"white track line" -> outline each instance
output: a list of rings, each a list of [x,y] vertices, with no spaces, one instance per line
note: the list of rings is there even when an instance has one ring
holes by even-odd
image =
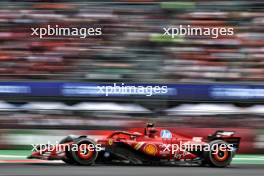
[[[1,158],[27,158],[27,156],[23,155],[0,155]]]

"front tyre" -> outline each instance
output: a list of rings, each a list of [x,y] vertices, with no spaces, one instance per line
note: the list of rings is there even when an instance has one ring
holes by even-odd
[[[79,139],[75,139],[73,144],[72,145],[71,151],[71,155],[76,163],[80,165],[90,165],[94,164],[95,161],[98,155],[98,151],[96,151],[96,144],[93,140],[86,138],[77,138]]]
[[[214,140],[209,143],[210,149],[209,151],[204,151],[204,159],[202,164],[204,165],[207,164],[213,167],[227,167],[231,162],[234,155],[234,152],[229,150],[228,145],[229,144],[224,141],[220,140]],[[221,146],[226,146],[224,147],[219,147]]]

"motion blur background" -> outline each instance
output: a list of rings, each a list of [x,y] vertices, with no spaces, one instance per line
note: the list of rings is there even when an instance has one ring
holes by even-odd
[[[30,1],[2,0],[0,4],[0,143],[0,149],[29,149],[31,143],[44,143],[50,140],[55,141],[68,134],[86,134],[99,137],[108,132],[96,131],[102,129],[107,130],[128,129],[136,127],[143,127],[146,122],[156,122],[157,126],[173,127],[176,132],[193,136],[204,136],[218,129],[235,130],[242,140],[240,153],[264,153],[264,49],[264,5],[262,0],[234,1],[200,0],[188,1],[122,0],[86,1],[38,0]],[[71,86],[81,85],[87,88],[103,83],[115,83],[134,83],[173,84],[173,89],[180,90],[177,95],[147,97],[141,96],[100,97],[90,94],[78,94],[78,86],[76,88],[76,94],[67,95],[62,93],[66,84]],[[88,37],[84,39],[64,37],[40,39],[31,35],[31,27],[47,27],[47,25],[57,25],[67,27],[88,27],[92,25],[102,27],[103,35],[95,37]],[[198,27],[234,27],[234,36],[222,36],[216,39],[206,36],[179,36],[173,39],[162,36],[164,26],[190,25]],[[213,91],[218,86],[216,98]]]

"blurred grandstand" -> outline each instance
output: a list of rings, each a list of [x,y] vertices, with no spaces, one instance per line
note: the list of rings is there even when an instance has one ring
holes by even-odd
[[[190,1],[174,1],[162,2],[153,0],[149,1],[77,1],[14,1],[1,1],[0,6],[0,49],[1,53],[0,58],[1,65],[0,70],[0,79],[14,80],[19,79],[76,80],[87,81],[101,81],[105,80],[143,82],[218,82],[239,81],[260,82],[264,80],[264,70],[263,53],[264,37],[263,33],[264,19],[262,1],[206,1],[202,0]],[[41,27],[49,25],[53,25],[81,27],[89,25],[96,25],[103,28],[103,37],[92,37],[84,39],[54,38],[39,39],[31,36],[31,27]],[[162,38],[162,27],[167,26],[175,26],[180,24],[185,25],[212,27],[233,27],[236,35],[213,39],[203,36],[194,36],[180,37],[174,40]]]

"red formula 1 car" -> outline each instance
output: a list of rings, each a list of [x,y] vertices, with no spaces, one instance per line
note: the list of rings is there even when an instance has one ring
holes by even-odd
[[[49,160],[62,160],[66,163],[70,164],[87,165],[91,165],[95,163],[114,164],[122,163],[140,165],[157,165],[188,164],[198,164],[202,166],[225,167],[230,164],[239,146],[240,137],[234,137],[234,132],[218,131],[206,138],[194,137],[187,138],[176,134],[167,129],[161,128],[155,128],[153,124],[148,124],[144,131],[144,134],[137,132],[116,131],[106,137],[102,140],[95,141],[84,136],[68,136],[61,141],[60,144],[50,146],[38,146],[28,158],[33,158]]]

